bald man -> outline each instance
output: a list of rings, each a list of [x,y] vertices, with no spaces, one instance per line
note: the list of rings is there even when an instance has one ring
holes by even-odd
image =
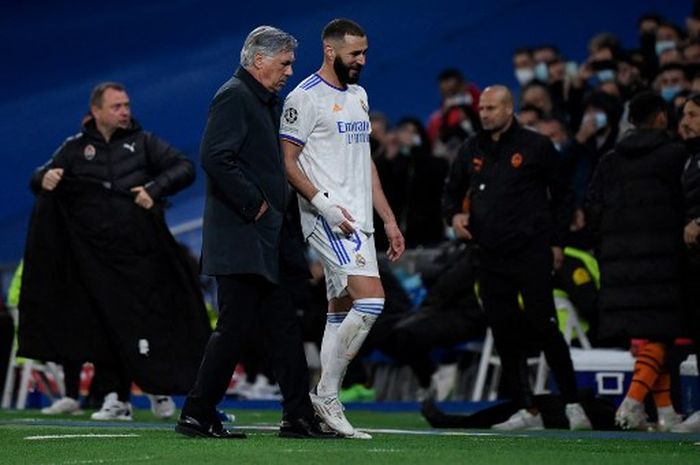
[[[458,238],[473,241],[478,247],[480,295],[501,361],[511,395],[521,409],[509,419],[492,427],[502,430],[540,429],[544,427],[529,382],[526,358],[533,346],[543,350],[554,375],[561,394],[567,405],[566,412],[572,429],[590,429],[591,424],[579,403],[573,368],[568,346],[559,330],[553,299],[552,270],[561,266],[563,240],[572,216],[572,193],[559,171],[559,156],[548,138],[520,126],[514,117],[513,95],[505,86],[495,85],[485,89],[480,99],[479,112],[483,130],[466,142],[452,166],[446,183],[443,200],[445,218],[452,226]],[[469,211],[463,211],[465,195],[469,200]],[[524,311],[519,307],[518,298],[519,293],[524,301]]]

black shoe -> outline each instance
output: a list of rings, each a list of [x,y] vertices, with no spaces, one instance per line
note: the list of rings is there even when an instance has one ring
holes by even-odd
[[[288,438],[296,438],[301,439],[305,438],[310,439],[341,439],[343,436],[334,431],[323,431],[318,421],[314,418],[310,419],[306,418],[298,418],[291,420],[283,420],[280,425],[279,433],[279,437]]]
[[[222,439],[242,439],[246,438],[246,434],[239,432],[233,432],[223,428],[220,422],[205,424],[190,416],[180,416],[177,422],[175,429],[176,432],[191,437],[200,437]]]

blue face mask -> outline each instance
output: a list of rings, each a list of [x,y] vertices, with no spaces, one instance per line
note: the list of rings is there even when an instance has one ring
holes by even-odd
[[[548,78],[548,68],[546,63],[542,62],[540,62],[535,66],[534,70],[535,78],[540,81],[543,82],[547,82]]]
[[[676,46],[675,42],[671,40],[666,40],[662,41],[657,41],[655,44],[655,50],[657,57],[661,55],[663,52],[669,49],[675,48]]]
[[[597,72],[596,75],[597,78],[600,83],[611,81],[615,81],[616,74],[614,70],[609,69],[605,69]]]
[[[660,92],[662,97],[666,102],[670,102],[682,91],[682,87],[679,85],[675,85],[671,86],[666,86],[662,87]]]
[[[605,112],[600,111],[596,111],[592,116],[595,120],[596,129],[601,129],[607,126],[608,122],[607,115]]]

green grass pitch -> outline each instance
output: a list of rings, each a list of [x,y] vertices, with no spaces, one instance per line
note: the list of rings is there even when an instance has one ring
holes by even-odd
[[[304,465],[457,464],[601,465],[606,464],[663,465],[700,464],[700,435],[672,435],[668,434],[547,431],[543,432],[495,434],[489,431],[453,430],[436,431],[431,429],[418,413],[396,413],[348,411],[348,419],[361,429],[369,430],[374,437],[370,440],[295,440],[278,438],[273,430],[280,417],[279,412],[270,410],[258,411],[238,410],[235,425],[249,433],[247,440],[230,440],[188,439],[173,432],[174,421],[156,421],[147,410],[135,411],[135,422],[96,423],[89,420],[89,415],[46,417],[35,411],[0,411],[0,464],[64,465],[75,464],[296,464]]]

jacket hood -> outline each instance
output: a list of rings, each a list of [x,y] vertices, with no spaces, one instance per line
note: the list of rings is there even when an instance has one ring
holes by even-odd
[[[635,129],[617,144],[616,151],[620,156],[631,158],[635,158],[644,156],[652,152],[661,146],[673,142],[665,130],[647,129]]]

